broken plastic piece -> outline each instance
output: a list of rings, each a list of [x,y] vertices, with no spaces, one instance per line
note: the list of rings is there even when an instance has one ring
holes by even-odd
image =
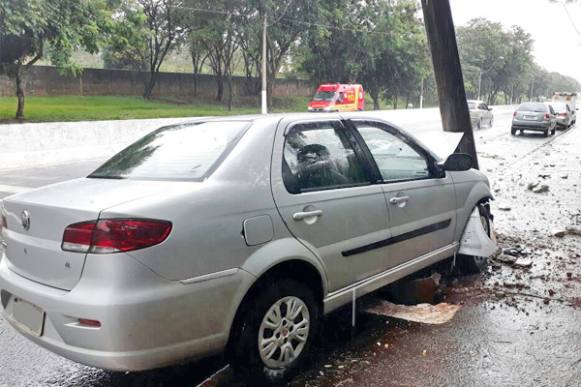
[[[460,254],[481,257],[489,257],[495,253],[498,249],[494,239],[488,236],[481,222],[478,208],[475,208],[471,215],[463,235],[462,234],[461,243],[459,251]],[[494,236],[493,224],[491,220],[490,224],[491,228],[491,235]]]

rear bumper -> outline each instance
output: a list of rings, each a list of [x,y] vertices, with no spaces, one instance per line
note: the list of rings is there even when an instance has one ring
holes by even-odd
[[[556,124],[562,127],[568,127],[570,125],[570,121],[569,118],[558,118]]]
[[[135,371],[156,368],[176,363],[183,360],[205,357],[222,351],[226,345],[234,314],[242,296],[254,277],[243,270],[229,270],[228,275],[186,284],[163,279],[130,257],[119,254],[88,257],[82,279],[70,293],[33,282],[17,274],[10,269],[6,256],[0,260],[0,289],[2,293],[2,314],[13,327],[27,338],[55,353],[77,362],[104,369],[122,371]],[[38,306],[45,312],[43,333],[39,336],[30,333],[13,319],[11,300],[16,297]],[[100,328],[89,328],[78,323],[79,318],[98,320],[102,324]]]
[[[513,120],[512,123],[512,128],[518,130],[544,131],[549,129],[551,125],[550,121],[537,122],[533,121],[527,121]]]

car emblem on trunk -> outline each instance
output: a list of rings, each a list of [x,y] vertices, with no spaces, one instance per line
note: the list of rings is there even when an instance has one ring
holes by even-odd
[[[24,230],[28,231],[30,228],[30,215],[28,211],[27,210],[23,210],[21,214],[21,224]]]

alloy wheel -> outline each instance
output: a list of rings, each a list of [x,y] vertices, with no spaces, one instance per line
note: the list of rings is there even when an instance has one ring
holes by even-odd
[[[281,299],[271,306],[263,318],[259,328],[258,341],[260,358],[267,367],[274,368],[283,368],[289,366],[294,360],[298,358],[307,343],[310,327],[310,317],[308,307],[299,297],[289,296]]]

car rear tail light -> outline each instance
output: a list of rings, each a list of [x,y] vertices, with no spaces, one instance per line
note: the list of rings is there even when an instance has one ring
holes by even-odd
[[[560,115],[558,116],[566,117],[567,115],[567,113],[563,112],[558,114]]]
[[[513,117],[516,117],[517,113],[517,112],[516,110],[513,114]]]
[[[544,118],[545,120],[549,120],[550,118],[550,114],[549,113],[545,113]]]
[[[92,221],[73,224],[67,227],[63,235],[62,250],[66,251],[86,253],[111,253],[132,251],[156,245],[164,241],[170,233],[172,228],[172,224],[166,221],[145,219],[103,219],[98,221]]]

